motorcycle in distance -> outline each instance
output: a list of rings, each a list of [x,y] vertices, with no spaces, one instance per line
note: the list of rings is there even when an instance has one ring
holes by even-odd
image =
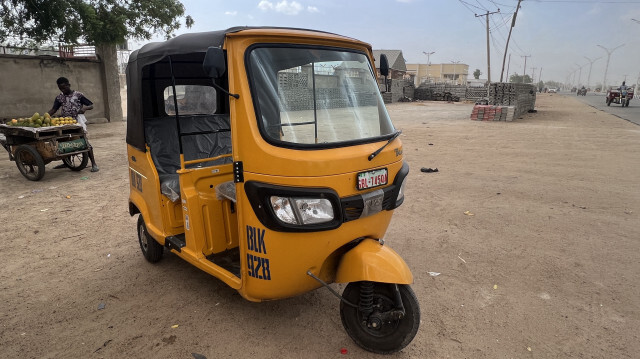
[[[586,96],[587,90],[585,87],[580,88],[582,89],[578,89],[577,94],[577,96]]]
[[[621,90],[617,89],[608,89],[606,96],[606,103],[608,107],[611,103],[620,104],[624,107],[628,107],[631,100],[634,96],[633,88],[626,89],[626,95]]]
[[[142,255],[150,262],[158,262],[167,250],[230,286],[245,299],[256,302],[293,297],[324,286],[339,299],[340,318],[348,335],[365,350],[386,354],[400,351],[414,339],[420,324],[420,305],[410,286],[414,279],[406,262],[383,239],[395,209],[405,201],[404,188],[409,168],[403,157],[400,133],[392,124],[380,93],[371,45],[345,36],[304,29],[257,27],[238,27],[225,30],[181,35],[163,42],[147,44],[130,54],[127,69],[128,110],[126,139],[130,180],[129,214],[138,215],[137,232]],[[389,66],[386,56],[380,56],[379,69],[386,82]],[[342,295],[332,288],[330,283],[346,283]]]

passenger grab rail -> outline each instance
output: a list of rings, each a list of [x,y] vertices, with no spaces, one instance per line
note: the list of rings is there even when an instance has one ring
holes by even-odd
[[[205,162],[213,161],[224,158],[228,157],[232,157],[232,154],[222,154],[224,155],[215,156],[215,157],[199,159],[184,161],[184,166],[194,164]]]

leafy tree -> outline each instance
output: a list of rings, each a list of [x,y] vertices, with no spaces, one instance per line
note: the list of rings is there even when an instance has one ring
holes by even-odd
[[[43,43],[58,42],[71,45],[82,42],[95,45],[97,54],[102,61],[107,80],[107,97],[110,101],[105,107],[109,120],[122,117],[120,102],[116,44],[124,43],[128,39],[149,39],[156,33],[164,34],[168,39],[181,25],[180,21],[184,14],[184,7],[179,0],[145,0],[137,1],[115,0],[0,0],[0,43],[33,47]],[[193,20],[190,16],[185,16],[186,27],[191,27]]]
[[[474,70],[473,75],[475,79],[479,79],[479,78],[482,73],[480,70],[481,69],[475,69],[475,72]]]
[[[150,39],[154,33],[162,33],[169,37],[181,26],[179,20],[184,14],[184,6],[177,0],[157,0],[135,1],[111,0],[0,0],[0,41],[4,42],[11,36],[17,37],[23,42],[25,38],[40,43],[54,41],[69,44],[76,44],[80,41],[95,44],[119,44],[128,39]],[[188,28],[193,24],[193,19],[188,15],[185,20]]]
[[[514,83],[532,83],[532,80],[530,76],[525,74],[524,76],[513,73],[509,78],[509,82]]]
[[[561,88],[563,84],[559,82],[555,81],[547,81],[545,84],[547,88]]]

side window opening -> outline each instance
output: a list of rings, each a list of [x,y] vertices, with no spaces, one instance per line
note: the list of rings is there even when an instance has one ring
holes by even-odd
[[[174,98],[177,99],[178,110],[180,115],[215,114],[217,109],[217,94],[215,88],[209,86],[195,85],[175,85],[176,93],[173,93],[173,87],[169,86],[165,88],[163,93],[164,105],[164,110],[167,115],[175,115],[175,102]]]

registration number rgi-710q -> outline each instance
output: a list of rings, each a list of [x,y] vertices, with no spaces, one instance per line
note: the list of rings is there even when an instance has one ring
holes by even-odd
[[[387,184],[388,180],[388,172],[386,168],[381,169],[364,172],[358,173],[357,178],[357,189],[361,190],[381,186]]]

